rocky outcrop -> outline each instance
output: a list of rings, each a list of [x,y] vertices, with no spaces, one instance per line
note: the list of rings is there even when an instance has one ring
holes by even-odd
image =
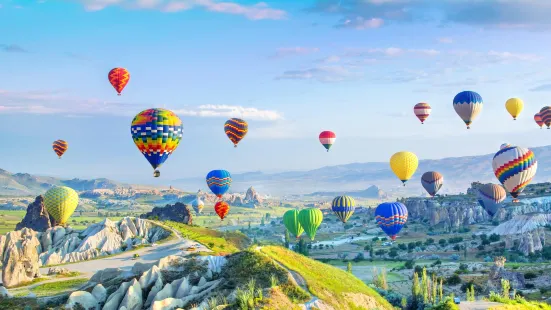
[[[262,204],[263,200],[253,187],[252,186],[247,190],[243,203],[245,204],[249,204],[256,207],[257,206],[261,204]]]
[[[36,233],[32,229],[24,228],[23,230],[10,232],[4,236],[0,236],[0,244],[4,243],[4,248],[2,264],[2,281],[4,286],[8,287],[12,287],[21,283],[32,281],[36,277],[40,276],[38,254],[41,250],[41,246]]]
[[[35,231],[40,231],[42,232],[56,225],[54,218],[49,215],[44,205],[42,196],[37,196],[34,202],[28,205],[26,214],[22,221],[16,225],[16,230],[20,230],[24,228],[29,228]]]
[[[188,224],[192,224],[192,214],[190,208],[186,205],[180,202],[178,202],[173,205],[167,205],[164,207],[155,207],[150,213],[143,214],[139,217],[144,218],[161,220],[163,221],[168,220]]]
[[[517,272],[507,271],[504,266],[506,261],[505,257],[500,256],[494,258],[494,265],[490,269],[488,275],[488,290],[497,292],[501,291],[501,280],[504,279],[509,281],[513,289],[521,289],[525,287],[525,279],[523,273]]]
[[[545,231],[544,227],[551,224],[551,214],[525,214],[523,215],[519,215],[510,220],[503,223],[494,228],[490,233],[499,235],[506,236],[506,248],[513,248],[515,244],[518,244],[516,250],[518,250],[526,255],[542,250],[545,243]]]
[[[450,201],[440,201],[437,199],[406,199],[405,204],[408,210],[408,217],[412,219],[424,221],[430,224],[431,226],[440,225],[447,229],[452,228],[457,228],[462,226],[474,224],[491,220],[487,213],[477,202],[468,200]]]
[[[100,306],[98,301],[91,293],[84,291],[77,291],[72,293],[71,293],[65,306],[65,309],[70,310],[77,309],[78,305],[87,310],[99,310]]]
[[[216,293],[225,292],[229,295],[233,291],[229,290],[221,291],[226,280],[220,277],[221,271],[227,261],[225,257],[219,256],[206,256],[194,258],[190,258],[179,256],[168,256],[159,260],[149,269],[144,271],[142,266],[131,269],[137,271],[124,280],[122,270],[117,270],[118,274],[112,269],[99,271],[90,279],[89,286],[95,285],[91,294],[83,291],[73,293],[75,297],[86,296],[89,305],[94,306],[94,301],[99,305],[104,305],[98,309],[108,310],[127,309],[127,310],[154,309],[163,310],[167,309],[188,308],[203,302]],[[76,298],[69,298],[66,309],[75,304]],[[163,274],[173,274],[177,273],[177,277],[163,277]],[[107,297],[99,292],[111,292]]]

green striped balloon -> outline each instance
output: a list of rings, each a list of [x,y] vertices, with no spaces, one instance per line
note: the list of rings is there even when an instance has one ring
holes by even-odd
[[[299,212],[298,210],[287,210],[289,211],[285,212],[283,216],[283,220],[284,224],[288,231],[298,239],[300,235],[305,231],[299,222],[298,218]]]
[[[317,230],[321,224],[323,219],[323,214],[320,209],[314,208],[307,208],[309,209],[304,209],[300,211],[298,216],[299,222],[311,240],[314,240]]]

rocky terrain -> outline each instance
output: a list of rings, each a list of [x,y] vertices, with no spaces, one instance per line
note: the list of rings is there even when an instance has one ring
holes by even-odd
[[[2,263],[2,280],[4,285],[8,287],[24,282],[30,281],[38,275],[38,267],[43,266],[82,261],[96,258],[101,256],[119,253],[139,246],[156,242],[169,236],[170,232],[143,219],[126,217],[118,222],[114,222],[106,218],[102,222],[92,225],[82,232],[73,231],[70,227],[57,226],[49,228],[44,232],[38,232],[28,228],[10,232],[5,235],[0,236],[0,259]]]
[[[55,219],[49,215],[44,205],[43,196],[37,196],[34,202],[30,204],[27,208],[26,214],[22,221],[16,225],[16,230],[20,230],[26,227],[31,229],[35,231],[43,232],[52,227],[56,226]]]
[[[265,204],[265,200],[261,196],[253,187],[249,187],[245,193],[245,194],[236,193],[228,194],[223,195],[222,199],[227,202],[231,205],[240,207],[255,208]],[[206,203],[209,203],[213,205],[219,200],[216,195],[199,190],[196,195],[188,195],[180,199],[185,203],[189,203],[196,199],[200,199]]]
[[[141,215],[140,217],[146,219],[152,219],[164,221],[168,220],[186,224],[192,224],[193,218],[192,214],[191,209],[188,205],[178,202],[173,205],[167,205],[164,207],[156,207],[150,212]]]

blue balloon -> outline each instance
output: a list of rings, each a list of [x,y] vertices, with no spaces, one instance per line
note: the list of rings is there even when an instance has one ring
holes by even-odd
[[[380,204],[375,211],[375,216],[377,224],[392,240],[396,240],[396,236],[400,231],[407,221],[408,213],[406,206],[402,203],[398,202],[388,202]]]
[[[454,97],[453,102],[455,104],[463,104],[467,103],[468,104],[483,103],[483,100],[481,96],[477,93],[473,91],[463,91],[459,93]]]
[[[207,184],[210,189],[214,194],[220,198],[224,194],[229,190],[232,180],[231,175],[228,171],[224,170],[213,170],[207,174],[206,179]]]

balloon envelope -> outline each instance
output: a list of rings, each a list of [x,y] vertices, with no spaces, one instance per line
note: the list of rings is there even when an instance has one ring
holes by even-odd
[[[130,75],[128,71],[124,68],[115,68],[110,71],[108,75],[108,79],[111,84],[115,89],[117,91],[118,95],[121,95],[121,93],[128,83],[130,78]]]
[[[214,209],[217,214],[221,219],[222,220],[225,218],[229,211],[230,207],[226,202],[222,201],[217,201],[214,207]]]
[[[407,221],[408,216],[408,212],[406,206],[399,202],[386,202],[381,204],[376,208],[375,212],[375,216],[377,224],[392,240],[395,240],[397,235],[400,231]]]
[[[309,209],[304,209],[299,212],[299,222],[310,239],[314,240],[317,230],[321,224],[323,218],[323,214],[320,209],[314,208],[307,208]]]
[[[485,184],[479,188],[477,196],[479,204],[484,208],[489,215],[493,217],[499,209],[501,203],[505,200],[506,196],[506,192],[502,186],[494,184]]]
[[[304,230],[301,225],[298,218],[299,212],[298,210],[289,210],[284,213],[283,217],[283,221],[286,228],[295,238],[299,238],[299,237],[304,231]]]
[[[543,120],[542,119],[541,115],[539,112],[534,115],[534,120],[540,128],[541,129],[544,124]]]
[[[355,202],[353,198],[348,196],[338,196],[333,199],[332,204],[332,210],[340,220],[344,223],[351,217],[354,212],[355,208]]]
[[[518,98],[511,98],[506,101],[505,106],[510,115],[512,116],[514,120],[515,120],[522,111],[524,107],[524,104],[522,100]]]
[[[526,148],[517,147],[516,146],[502,149],[495,154],[493,158],[492,165],[495,175],[509,193],[516,199],[518,196],[531,181],[535,175],[537,170],[537,162],[533,152]]]
[[[482,98],[478,93],[471,91],[464,91],[459,93],[454,97],[453,101],[453,105],[456,112],[465,123],[467,126],[469,129],[471,124],[474,121],[481,111],[483,106],[483,102]]]
[[[55,141],[54,141],[52,146],[54,151],[58,156],[60,158],[65,153],[68,148],[68,145],[66,141],[62,140],[57,140]]]
[[[182,122],[178,116],[171,111],[157,108],[143,110],[135,116],[131,124],[131,132],[134,143],[150,164],[155,169],[161,166],[176,149],[181,141],[183,133],[183,127]]]
[[[508,143],[503,143],[502,145],[501,143],[500,150],[506,148],[511,147],[512,146]]]
[[[336,135],[334,132],[330,131],[324,131],[320,133],[319,138],[320,143],[329,151],[329,150],[335,141],[336,139]]]
[[[208,186],[213,193],[219,198],[226,193],[229,189],[231,185],[232,181],[231,175],[228,171],[224,170],[214,170],[210,171],[206,177],[206,181]]]
[[[547,127],[549,129],[551,125],[551,108],[550,106],[546,106],[542,108],[539,113],[541,117],[542,121]]]
[[[423,174],[421,178],[421,182],[424,189],[428,192],[430,196],[434,196],[440,189],[443,185],[444,178],[443,177],[440,173],[433,171],[428,171]]]
[[[244,138],[248,131],[248,123],[241,119],[237,118],[233,118],[225,122],[224,128],[225,132],[228,137],[233,143],[236,148],[237,144]]]
[[[199,214],[201,213],[204,207],[204,203],[199,197],[195,197],[197,198],[193,200],[191,204],[196,213]]]
[[[395,175],[405,184],[411,177],[415,172],[418,166],[418,159],[415,154],[410,152],[402,151],[403,152],[398,152],[393,155],[390,159],[390,166]]]
[[[423,122],[427,119],[431,112],[431,106],[427,103],[417,103],[414,107],[414,112],[417,117],[421,122],[423,124],[425,123]]]
[[[44,203],[45,207],[48,212],[56,221],[59,225],[64,225],[75,210],[78,204],[79,200],[77,192],[68,187],[62,186],[52,188],[44,194]]]

